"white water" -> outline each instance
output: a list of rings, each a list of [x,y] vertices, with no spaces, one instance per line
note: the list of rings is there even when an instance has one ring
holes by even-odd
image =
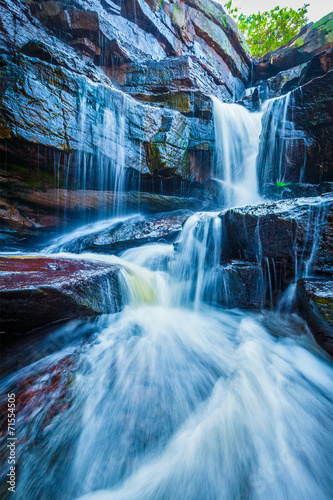
[[[304,137],[302,131],[296,130],[293,121],[293,93],[291,92],[283,96],[268,100],[263,104],[262,115],[262,126],[261,139],[257,164],[258,174],[261,185],[271,182],[287,182],[291,180],[294,182],[304,182],[304,171],[306,159],[306,142]]]
[[[245,205],[253,203],[257,203],[260,201],[256,168],[256,161],[259,148],[259,139],[261,128],[261,113],[251,113],[242,105],[222,103],[218,98],[212,97],[215,133],[215,149],[216,153],[215,164],[215,170],[213,173],[213,177],[221,182],[223,187],[223,205],[228,207],[238,205]]]
[[[210,272],[220,261],[222,230],[217,214],[198,213],[188,219],[174,249],[172,245],[161,244],[147,245],[126,251],[119,257],[105,255],[81,254],[79,258],[120,266],[125,285],[122,291],[125,306],[122,312],[112,315],[104,315],[89,323],[71,323],[58,329],[58,336],[68,339],[65,347],[59,345],[58,351],[7,376],[1,383],[1,394],[18,390],[29,380],[35,408],[23,408],[17,417],[19,474],[15,496],[20,500],[172,500],[330,500],[333,494],[332,471],[332,444],[333,370],[331,362],[314,342],[305,325],[297,316],[269,313],[253,315],[237,311],[222,311],[203,303],[208,284],[211,303],[218,290]],[[228,204],[241,204],[258,199],[252,138],[258,136],[257,115],[251,127],[248,112],[232,107],[220,122],[222,135],[227,134],[230,148],[224,152],[216,174],[224,184]],[[47,420],[55,402],[64,403],[63,395],[55,389],[46,394],[39,389],[54,380],[47,378],[55,362],[72,355],[77,366],[69,374],[70,380],[65,396],[71,400],[66,410]],[[47,250],[61,249],[85,236],[110,227],[110,220],[75,230]],[[77,258],[74,254],[62,253],[53,256]],[[240,129],[233,128],[237,117],[241,122]],[[18,359],[25,359],[25,353],[18,352]],[[245,152],[236,151],[241,145]]]
[[[330,500],[332,493],[331,469],[333,388],[331,383],[333,372],[332,364],[311,339],[304,324],[295,316],[269,314],[257,316],[234,311],[222,311],[203,304],[201,292],[205,273],[215,261],[214,242],[209,240],[206,225],[214,224],[215,218],[207,219],[207,215],[197,215],[187,222],[180,237],[178,253],[169,245],[148,245],[126,251],[121,257],[89,254],[81,254],[80,258],[121,265],[125,282],[124,299],[128,303],[120,314],[101,316],[90,325],[94,335],[89,342],[66,345],[57,355],[59,359],[72,354],[78,366],[71,375],[71,406],[41,430],[41,426],[53,402],[39,402],[39,410],[32,415],[21,413],[18,418],[18,430],[25,439],[19,446],[20,474],[15,495],[19,500],[83,498],[87,500],[292,500]],[[20,380],[32,375],[36,387],[45,385],[45,370],[51,371],[56,359],[53,354],[6,378],[2,383],[1,393],[20,386]],[[76,325],[64,327],[70,344],[79,337]],[[207,234],[205,249],[200,247],[198,234]],[[51,397],[56,401],[59,396],[55,390]],[[74,259],[73,254],[59,254]]]
[[[79,152],[75,155],[68,155],[66,165],[60,166],[60,155],[58,161],[54,157],[55,181],[55,187],[59,189],[59,182],[63,168],[64,188],[66,198],[71,196],[70,190],[79,190],[80,199],[84,201],[90,192],[95,192],[96,199],[94,209],[101,214],[109,214],[115,216],[123,215],[124,210],[122,194],[126,192],[126,162],[128,146],[128,141],[129,115],[132,101],[130,97],[120,91],[117,92],[118,96],[109,93],[108,86],[100,89],[100,101],[95,103],[95,108],[90,107],[93,97],[84,85],[80,90],[78,121],[77,127],[80,132],[77,138]],[[113,201],[109,202],[103,192],[113,192]],[[83,210],[82,221],[86,220],[88,213]]]

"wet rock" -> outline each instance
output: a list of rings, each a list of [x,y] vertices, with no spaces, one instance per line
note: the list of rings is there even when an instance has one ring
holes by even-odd
[[[42,415],[39,439],[44,432],[47,433],[47,428],[53,421],[56,416],[60,415],[66,411],[71,407],[73,400],[73,393],[72,389],[77,367],[76,357],[72,355],[68,355],[59,360],[47,363],[34,372],[30,371],[24,378],[16,381],[15,388],[16,418],[21,424],[30,426],[30,431],[32,430],[33,422],[33,416],[37,414]],[[17,445],[22,446],[29,440],[31,445],[37,437],[34,433],[28,431],[28,435],[18,437]],[[0,426],[0,441],[6,440],[7,428],[7,420],[1,419]],[[1,403],[0,409],[5,411],[5,405]],[[20,456],[18,456],[18,461],[20,461]]]
[[[21,215],[19,211],[16,207],[5,202],[4,200],[0,199],[0,230],[8,229],[17,230],[25,230],[34,227],[33,222],[29,220],[25,217]]]
[[[33,1],[10,0],[1,6],[0,47],[2,51],[0,58],[0,162],[10,176],[1,193],[5,202],[11,204],[17,169],[26,169],[25,182],[29,187],[102,190],[113,191],[121,171],[126,183],[125,190],[142,188],[155,193],[179,195],[185,188],[186,196],[194,196],[191,189],[209,179],[213,160],[214,132],[210,94],[218,95],[222,100],[233,100],[234,94],[241,96],[248,78],[251,58],[247,45],[237,27],[219,4],[194,0],[185,4],[137,0],[127,3],[108,0],[91,0],[89,5],[83,0],[68,3],[61,0]],[[134,99],[115,89],[113,85],[132,95]],[[194,182],[189,190],[185,184]]]
[[[100,55],[101,51],[100,48],[95,45],[95,44],[85,37],[81,38],[79,38],[71,42],[72,48],[73,47],[78,50],[84,55],[91,56],[95,57]]]
[[[275,76],[261,82],[257,82],[257,87],[262,101],[284,95],[293,90],[309,82],[315,78],[324,75],[333,69],[333,47],[320,52],[312,57],[309,62],[297,66],[280,72]]]
[[[260,187],[267,183],[275,182],[316,184],[333,181],[333,154],[331,137],[333,133],[333,92],[333,70],[329,70],[324,76],[316,77],[309,82],[278,99],[268,102],[264,110],[263,121],[263,126],[257,166]]]
[[[237,26],[220,5],[210,1],[206,2],[196,1],[174,4],[139,0],[118,3],[107,1],[94,0],[89,3],[89,11],[84,0],[77,0],[70,6],[63,2],[30,2],[30,11],[40,22],[62,40],[67,42],[86,37],[100,49],[100,55],[93,60],[104,68],[112,67],[130,61],[141,64],[150,60],[160,61],[169,57],[188,55],[195,57],[206,71],[218,80],[220,85],[227,85],[232,95],[236,86],[241,90],[248,77],[251,57],[249,49]]]
[[[297,284],[297,302],[300,313],[307,322],[315,337],[318,342],[329,354],[333,355],[333,280],[329,279],[308,278],[299,280]]]
[[[154,213],[169,212],[182,209],[198,210],[208,206],[202,199],[160,195],[155,195],[144,192],[115,193],[105,190],[101,196],[101,191],[93,190],[78,190],[74,191],[61,189],[39,191],[31,190],[17,191],[8,197],[15,203],[15,207],[3,201],[3,212],[4,228],[16,230],[27,227],[40,228],[54,227],[64,225],[70,220],[84,220],[111,216],[117,207],[121,207],[129,212]]]
[[[304,85],[310,81],[314,78],[325,75],[325,74],[333,69],[333,48],[322,51],[314,56],[308,64],[304,67],[302,71],[298,82],[298,86]]]
[[[1,342],[5,344],[12,341],[13,335],[21,335],[29,331],[55,321],[63,320],[81,316],[92,316],[102,313],[110,313],[118,311],[122,305],[121,296],[119,270],[118,266],[108,266],[87,261],[56,259],[40,257],[26,257],[0,257],[0,284],[1,318],[0,326],[1,334]]]
[[[15,164],[54,176],[53,183],[69,182],[68,187],[94,189],[97,183],[104,185],[98,187],[110,191],[113,187],[116,168],[129,172],[134,171],[155,176],[163,172],[165,177],[173,175],[176,185],[180,186],[183,180],[190,180],[195,177],[189,157],[189,150],[194,148],[212,151],[214,139],[210,100],[206,98],[197,113],[203,115],[206,105],[205,120],[188,117],[178,111],[151,106],[141,103],[110,87],[102,81],[93,83],[87,76],[77,74],[50,63],[23,55],[13,58],[3,57],[0,84],[2,95],[0,110],[0,149],[4,166]],[[87,165],[87,175],[82,174],[82,159]],[[174,98],[172,107],[180,107]],[[200,169],[200,159],[193,168]],[[210,115],[210,124],[206,121]]]
[[[311,267],[322,273],[331,273],[331,267],[333,263],[333,203],[332,194],[316,198],[301,198],[232,209],[221,214],[226,234],[222,251],[222,258],[239,258],[254,262],[262,263],[268,260],[268,265],[273,268],[277,266],[281,269],[285,269],[291,279],[296,272],[300,274]]]
[[[261,102],[260,96],[258,88],[255,87],[247,90],[246,94],[242,99],[238,101],[238,104],[240,104],[244,106],[250,111],[254,112],[259,111]]]
[[[204,300],[214,305],[226,308],[253,309],[260,309],[265,305],[266,291],[266,285],[263,280],[263,275],[260,265],[249,262],[235,260],[212,269],[207,276],[207,282],[204,291]]]
[[[320,184],[308,184],[285,182],[281,182],[279,183],[268,183],[263,186],[261,192],[262,196],[270,200],[274,200],[289,199],[303,197],[315,197],[324,194],[328,193],[333,192],[333,182],[324,182]]]
[[[257,82],[259,94],[262,101],[284,95],[288,92],[298,87],[301,75],[305,65],[300,65],[293,68],[288,69],[280,72],[275,76],[268,79],[262,82]]]
[[[168,56],[183,55],[189,52],[199,56],[200,64],[221,76],[218,60],[223,64],[232,67],[232,75],[247,81],[249,71],[250,53],[246,43],[235,24],[226,14],[223,7],[213,2],[194,1],[174,4],[167,3],[161,4],[149,2],[149,8],[144,0],[136,0],[135,2],[122,4],[122,14],[129,19],[136,19],[136,23],[147,32],[152,34],[158,40]],[[215,63],[210,56],[210,49],[215,53]]]
[[[195,11],[190,8],[189,11],[196,35],[202,39],[211,48],[219,55],[221,56],[227,65],[238,78],[244,81],[247,81],[249,76],[249,69],[248,64],[244,63],[240,55],[235,51],[229,38],[221,26],[212,21],[199,11]]]
[[[192,213],[187,209],[178,211],[150,216],[133,216],[117,222],[111,221],[107,224],[100,225],[97,223],[92,225],[91,230],[86,232],[83,236],[64,238],[60,239],[59,244],[51,247],[53,251],[67,251],[77,253],[88,251],[96,253],[116,254],[130,248],[150,243],[162,242],[172,243],[181,232],[183,224]]]
[[[333,13],[330,13],[314,24],[310,23],[301,30],[299,34],[289,41],[286,45],[264,55],[254,67],[254,80],[257,81],[266,79],[278,74],[279,72],[284,71],[310,61],[313,56],[326,49],[333,47],[333,43],[331,35],[332,31]]]
[[[217,84],[214,80],[202,67],[199,61],[195,57],[185,56],[179,57],[172,57],[159,61],[148,61],[140,64],[133,62],[124,63],[113,68],[103,68],[106,73],[113,81],[117,82],[121,89],[141,100],[153,103],[163,103],[166,105],[170,104],[170,100],[175,93],[180,93],[185,96],[189,93],[192,100],[189,104],[181,105],[175,109],[185,114],[190,114],[188,108],[191,104],[197,107],[201,105],[200,100],[208,102],[210,93],[218,96],[223,100],[227,100],[230,96],[223,86]],[[194,108],[192,116],[202,117]]]
[[[33,143],[63,151],[77,151],[99,157],[114,163],[119,163],[119,133],[124,137],[121,147],[126,149],[125,161],[127,167],[149,171],[144,152],[139,144],[148,143],[166,126],[162,123],[164,115],[168,126],[165,131],[170,147],[179,148],[178,157],[173,156],[173,164],[170,168],[177,168],[182,172],[189,134],[189,127],[182,115],[173,111],[164,112],[159,109],[138,103],[129,97],[103,84],[99,85],[93,84],[89,79],[44,62],[22,56],[18,60],[6,57],[2,59],[2,75],[0,84],[2,93],[0,121],[1,121],[1,137],[7,140],[6,149],[11,152],[9,138],[14,142],[18,140]]]
[[[297,89],[293,92],[293,106],[292,110],[295,129],[304,131],[306,138],[306,158],[304,170],[304,181],[310,183],[316,183],[328,181],[333,181],[333,150],[332,146],[333,124],[333,70],[330,70],[323,76],[316,77],[308,83]]]

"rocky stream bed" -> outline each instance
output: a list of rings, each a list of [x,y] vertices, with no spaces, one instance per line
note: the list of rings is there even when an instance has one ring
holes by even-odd
[[[330,500],[333,495],[332,471],[333,238],[333,13],[306,26],[287,44],[259,59],[253,58],[240,30],[218,2],[205,0],[0,0],[0,341],[2,351],[0,393],[0,455],[4,465],[0,477],[0,497],[8,499],[7,394],[16,395],[15,494],[18,500],[292,500]]]

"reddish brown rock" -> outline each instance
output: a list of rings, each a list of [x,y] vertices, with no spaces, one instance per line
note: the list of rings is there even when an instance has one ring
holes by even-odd
[[[98,47],[92,42],[87,38],[83,37],[84,38],[79,38],[71,42],[71,46],[77,49],[83,53],[85,55],[91,56],[95,57],[100,55],[101,51],[99,47]]]
[[[35,257],[23,256],[21,257],[0,257],[0,301],[1,307],[0,322],[1,340],[3,344],[13,340],[13,334],[19,335],[52,322],[82,316],[90,316],[102,313],[113,313],[121,308],[121,296],[119,280],[119,267],[111,266],[80,260],[57,259],[45,257]]]
[[[26,422],[30,420],[32,414],[41,411],[46,407],[50,408],[45,412],[41,427],[43,430],[49,425],[55,416],[60,414],[67,410],[72,404],[72,400],[71,385],[73,381],[73,375],[76,365],[74,356],[67,356],[56,363],[42,369],[39,373],[34,373],[19,382],[15,394],[16,405],[15,409],[16,417],[22,421]],[[0,439],[6,438],[8,430],[8,425],[7,420],[2,420],[0,424]],[[4,406],[0,405],[1,410],[4,410]],[[2,417],[5,411],[1,412]],[[17,444],[21,444],[20,440]]]
[[[6,229],[8,228],[18,230],[25,230],[34,227],[33,223],[25,217],[21,215],[17,208],[12,205],[10,205],[4,201],[5,200],[0,199],[0,229]]]
[[[299,310],[301,314],[307,322],[315,337],[319,344],[329,353],[333,356],[333,280],[313,278],[299,280],[297,284],[297,301]]]

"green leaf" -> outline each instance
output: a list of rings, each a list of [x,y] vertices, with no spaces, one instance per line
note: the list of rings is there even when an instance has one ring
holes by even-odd
[[[260,57],[266,53],[271,51],[286,43],[298,33],[303,26],[307,23],[307,19],[306,15],[309,4],[306,4],[302,7],[296,10],[287,7],[281,8],[278,5],[269,11],[259,12],[257,14],[245,15],[237,10],[232,8],[232,0],[224,6],[230,12],[237,12],[233,16],[248,43],[253,55]]]

